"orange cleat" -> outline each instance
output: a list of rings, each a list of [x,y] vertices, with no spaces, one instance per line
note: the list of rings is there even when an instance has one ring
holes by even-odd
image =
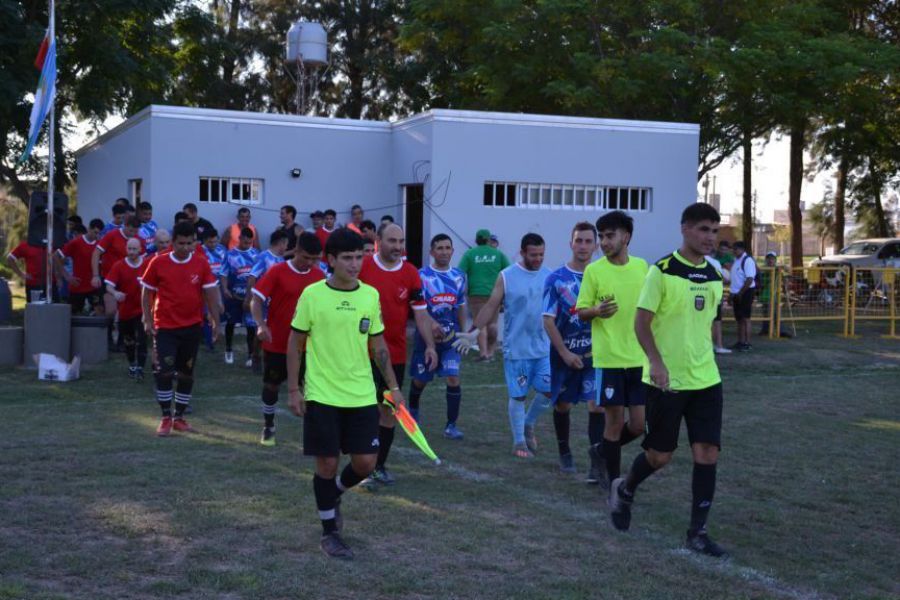
[[[180,432],[193,432],[195,431],[191,425],[183,418],[175,418],[173,425],[174,430]]]
[[[167,416],[162,418],[156,432],[159,437],[165,437],[170,435],[173,427],[173,421],[172,417]]]

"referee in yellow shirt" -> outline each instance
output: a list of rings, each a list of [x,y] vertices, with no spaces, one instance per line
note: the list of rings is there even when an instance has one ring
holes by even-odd
[[[404,401],[393,372],[387,347],[382,337],[384,331],[378,293],[374,288],[358,281],[363,255],[363,240],[358,234],[344,227],[332,232],[325,245],[325,253],[332,275],[330,279],[310,285],[301,296],[291,326],[287,356],[288,382],[298,382],[301,360],[305,360],[304,387],[290,387],[289,407],[296,416],[304,416],[303,431],[304,454],[316,457],[316,469],[313,481],[314,494],[323,530],[320,547],[330,558],[353,559],[353,553],[341,538],[340,498],[345,491],[361,482],[374,470],[379,444],[379,417],[370,354],[398,404]],[[350,460],[338,477],[339,455],[350,454]]]
[[[721,216],[709,204],[695,203],[685,209],[681,217],[682,244],[680,249],[661,259],[650,267],[637,304],[635,327],[637,338],[647,357],[643,374],[644,382],[650,385],[646,405],[647,434],[642,445],[645,451],[636,457],[627,475],[612,482],[609,499],[613,526],[626,531],[630,525],[631,507],[636,489],[644,480],[669,462],[677,446],[682,418],[686,424],[694,462],[692,482],[692,509],[686,544],[690,550],[715,557],[725,556],[725,550],[707,536],[706,524],[715,489],[717,460],[720,449],[723,399],[721,380],[715,360],[709,331],[723,293],[721,274],[703,258],[714,250]]]

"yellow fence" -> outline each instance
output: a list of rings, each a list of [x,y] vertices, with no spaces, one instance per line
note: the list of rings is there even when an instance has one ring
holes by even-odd
[[[859,268],[852,271],[851,284],[854,291],[852,301],[853,306],[850,312],[850,335],[854,334],[857,321],[868,320],[886,321],[888,325],[887,337],[897,337],[897,323],[900,310],[900,269],[884,267],[886,268]]]

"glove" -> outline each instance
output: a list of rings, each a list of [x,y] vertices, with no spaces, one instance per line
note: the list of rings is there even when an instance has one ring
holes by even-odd
[[[477,339],[479,331],[476,329],[467,333],[459,332],[455,334],[454,339],[451,346],[463,356],[467,354],[471,350],[479,351],[479,347],[477,343]]]

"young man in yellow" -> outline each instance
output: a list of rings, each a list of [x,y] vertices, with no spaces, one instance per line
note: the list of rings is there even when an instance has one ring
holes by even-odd
[[[634,331],[634,322],[638,300],[649,267],[644,259],[629,255],[628,248],[633,232],[633,219],[622,211],[613,211],[602,216],[596,223],[603,257],[587,267],[576,306],[580,320],[591,322],[592,351],[596,374],[597,405],[606,411],[601,444],[592,444],[590,451],[592,461],[599,469],[598,481],[604,489],[620,475],[621,447],[640,436],[644,429],[644,407],[646,400],[646,385],[642,382],[644,355]],[[627,426],[624,421],[624,408],[629,408],[629,420]]]
[[[677,446],[682,418],[686,424],[694,462],[692,484],[692,509],[686,544],[690,550],[715,557],[725,556],[725,551],[706,534],[706,522],[715,491],[716,464],[720,448],[723,398],[721,380],[714,357],[710,328],[723,293],[722,276],[704,257],[714,249],[720,221],[719,213],[709,204],[696,203],[687,207],[682,214],[681,227],[683,242],[680,249],[656,262],[649,270],[639,299],[635,327],[638,340],[647,357],[644,368],[644,382],[650,385],[647,401],[647,434],[642,445],[645,451],[636,457],[627,475],[612,481],[609,498],[613,526],[626,531],[630,525],[631,507],[638,484],[669,462]]]
[[[296,416],[304,416],[303,431],[304,454],[316,457],[316,469],[313,481],[314,494],[323,530],[320,547],[330,558],[353,559],[353,553],[341,538],[340,498],[345,491],[361,482],[374,470],[379,444],[379,417],[370,354],[398,404],[404,401],[395,377],[387,347],[381,335],[384,331],[378,293],[374,288],[358,281],[363,255],[363,239],[345,227],[331,233],[325,245],[325,254],[333,277],[308,286],[300,297],[291,327],[287,349],[287,364],[290,400],[289,407]],[[337,478],[340,453],[350,454],[350,461]],[[302,391],[298,385],[300,363],[304,358],[306,368]]]

